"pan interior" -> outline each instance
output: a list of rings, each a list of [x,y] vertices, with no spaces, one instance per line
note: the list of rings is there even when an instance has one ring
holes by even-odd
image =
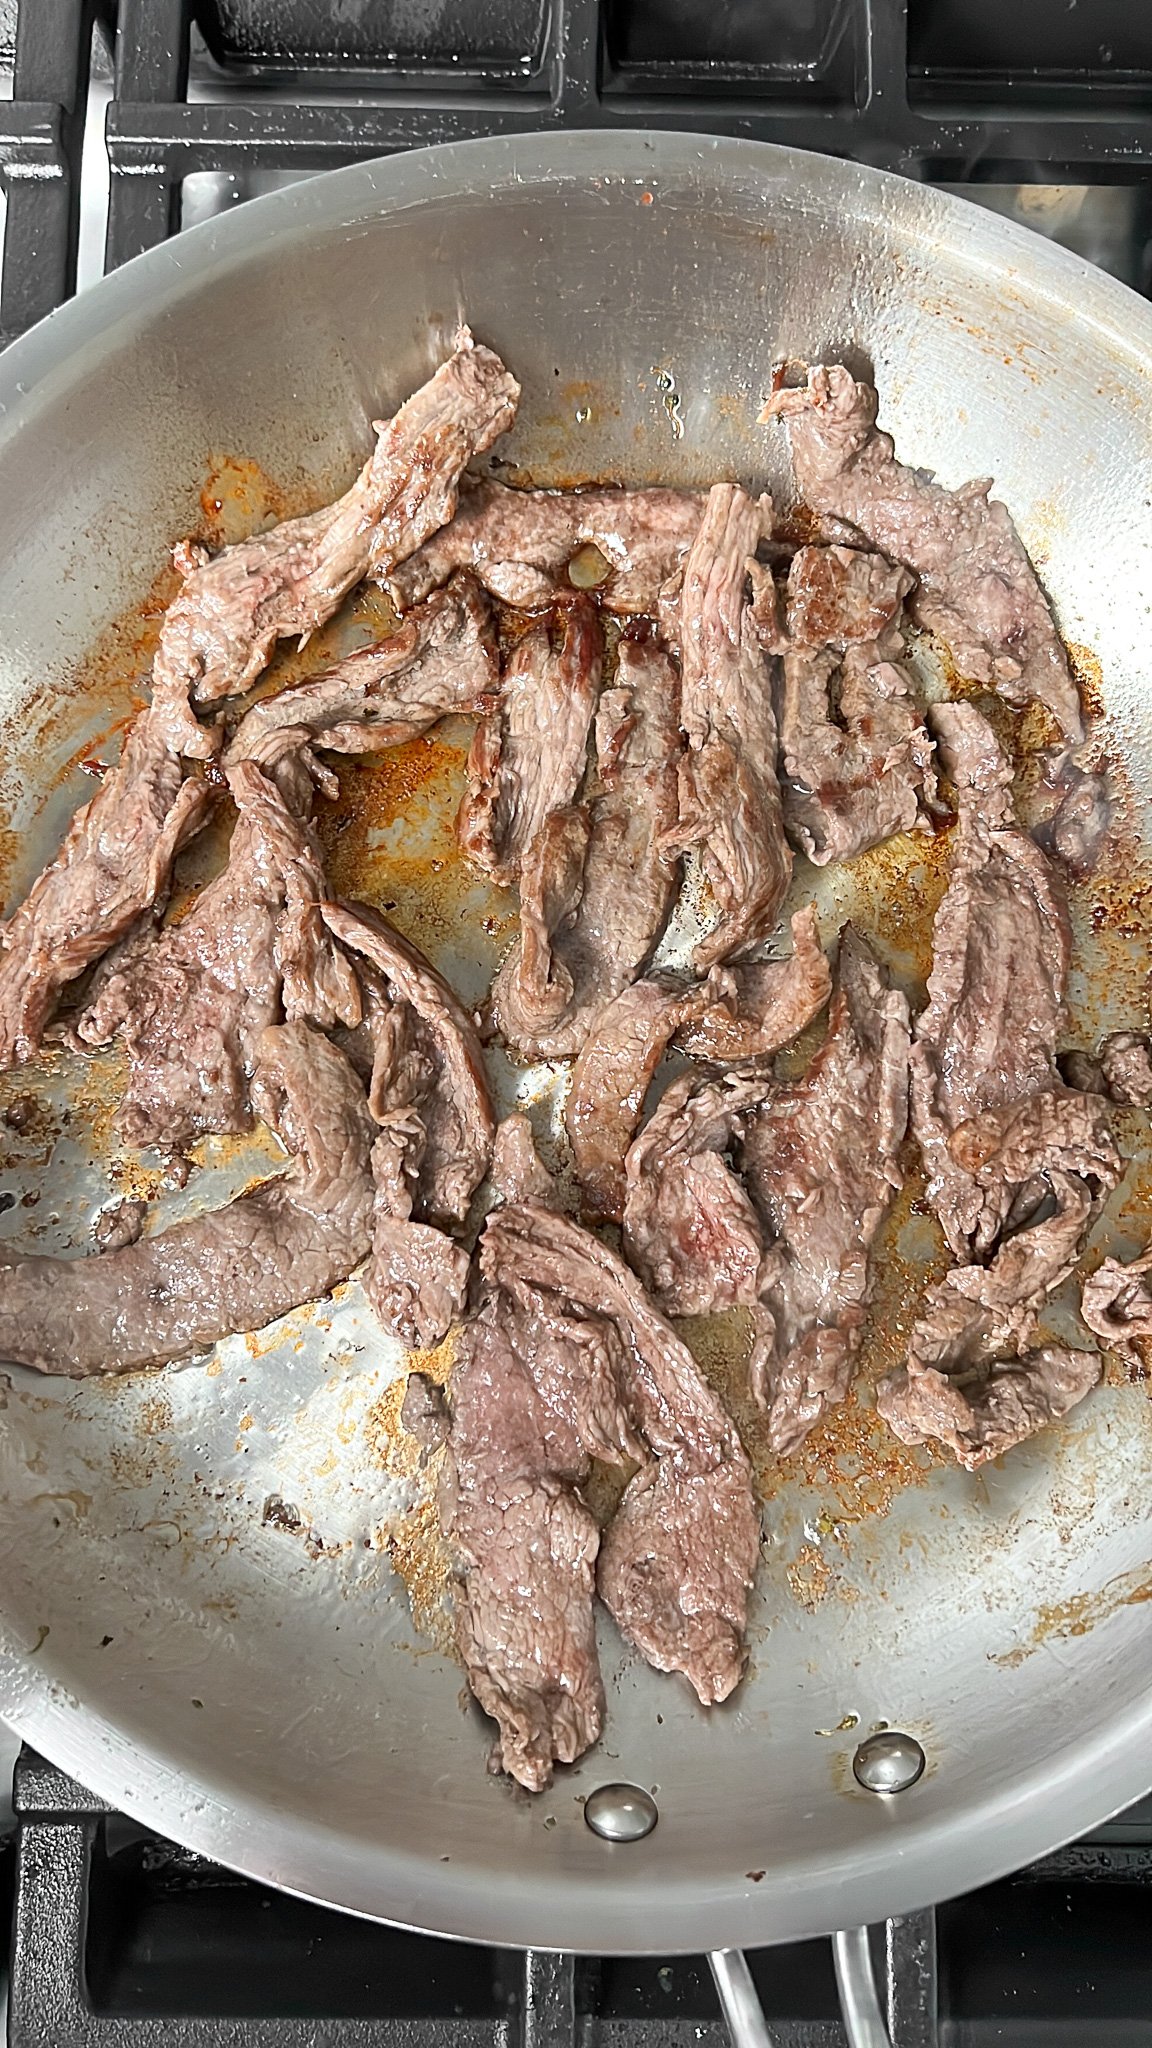
[[[425,1488],[397,1426],[402,1367],[350,1282],[332,1300],[181,1370],[73,1385],[12,1370],[0,1391],[0,1711],[93,1788],[210,1855],[354,1910],[473,1938],[612,1951],[766,1942],[875,1918],[1005,1870],[1144,1790],[1152,1559],[1145,1509],[1152,1403],[1117,1372],[1064,1423],[975,1478],[896,1445],[875,1426],[865,1386],[901,1353],[914,1297],[938,1254],[912,1181],[887,1230],[862,1392],[786,1466],[769,1455],[741,1387],[745,1333],[735,1321],[686,1332],[745,1428],[766,1501],[748,1681],[710,1714],[627,1652],[601,1617],[609,1722],[600,1747],[535,1800],[485,1773],[489,1734],[449,1653],[441,1558]],[[140,693],[162,603],[166,547],[189,531],[224,539],[331,495],[363,456],[370,425],[439,361],[460,318],[505,355],[526,389],[499,473],[541,483],[740,480],[788,496],[781,440],[754,422],[778,358],[839,358],[873,369],[899,453],[953,482],[991,473],[1041,571],[1118,765],[1124,815],[1116,858],[1072,897],[1080,960],[1072,1001],[1075,1043],[1147,1020],[1149,722],[1146,707],[1152,488],[1145,406],[1150,318],[1120,287],[964,204],[843,165],[754,146],[577,135],[559,144],[476,145],[318,180],[155,253],[17,349],[0,445],[0,592],[10,629],[0,650],[0,879],[14,900],[43,861]],[[514,929],[514,900],[467,877],[450,834],[469,729],[454,723],[371,766],[345,769],[341,805],[324,819],[337,884],[383,904],[475,1002]],[[87,1247],[93,1214],[117,1194],[156,1191],[158,1164],[115,1147],[116,1065],[54,1053],[0,1085],[0,1236],[33,1248]],[[922,989],[931,916],[946,877],[942,850],[902,841],[832,876],[800,875],[795,900],[816,894],[827,934],[856,917],[913,990]],[[929,1769],[913,1794],[884,1803],[855,1786],[849,1762],[860,1735],[887,1723],[921,1739]],[[1133,1162],[1092,1241],[1128,1252],[1144,1241],[1152,1165],[1142,1118],[1119,1112],[1116,1135]],[[619,1777],[653,1789],[662,1818],[647,1842],[611,1849],[583,1826],[583,1797]],[[211,1204],[272,1164],[261,1148],[216,1145],[186,1191],[156,1205]],[[382,604],[361,596],[306,650],[277,658],[286,680],[386,625]],[[500,1067],[504,1104],[526,1100],[548,1138],[556,1076]],[[220,857],[211,841],[189,856],[188,883]],[[925,680],[943,686],[938,653],[922,648]]]

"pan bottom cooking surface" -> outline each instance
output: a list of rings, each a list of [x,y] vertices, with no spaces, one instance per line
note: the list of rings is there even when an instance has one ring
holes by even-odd
[[[0,1853],[0,1926],[14,1886],[8,2040],[21,2048],[170,2048],[378,2048],[669,2048],[726,2041],[705,1957],[567,1958],[445,1942],[355,1920],[241,1879],[110,1813],[64,1775],[25,1749],[15,1769],[16,1829]],[[1072,2048],[1140,2048],[1152,2038],[1152,1803],[1148,1800],[1086,1839],[992,1887],[874,1930],[875,1960],[886,1994],[894,2048]],[[818,1941],[753,1952],[750,1960],[774,2039],[780,2048],[831,2048],[842,2041],[830,1947]]]

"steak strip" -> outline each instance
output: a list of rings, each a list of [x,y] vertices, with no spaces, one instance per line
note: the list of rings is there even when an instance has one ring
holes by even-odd
[[[1139,1341],[1152,1338],[1152,1296],[1146,1276],[1152,1268],[1152,1249],[1151,1245],[1143,1254],[1127,1262],[1109,1257],[1084,1281],[1081,1298],[1081,1315],[1087,1326],[1106,1347],[1127,1363],[1143,1366]]]
[[[606,610],[622,614],[655,612],[661,587],[681,568],[704,511],[702,494],[663,490],[591,490],[569,493],[514,489],[493,480],[464,477],[456,517],[421,550],[384,580],[401,610],[425,596],[458,568],[471,568],[494,596],[522,609],[547,605],[572,587],[567,570],[581,549],[595,548],[600,557],[598,588]]]
[[[596,782],[579,815],[568,814],[537,842],[521,875],[522,916],[527,942],[515,945],[497,976],[492,995],[493,1016],[505,1041],[525,1060],[565,1058],[579,1052],[600,1009],[634,979],[660,937],[677,890],[677,864],[664,852],[664,842],[677,817],[677,771],[681,750],[678,718],[679,684],[670,659],[654,639],[620,641],[614,686],[601,695],[595,718]],[[532,965],[548,946],[547,993],[541,1002],[539,975]],[[566,999],[558,1019],[551,1016],[562,991]]]
[[[942,635],[963,675],[993,685],[1012,703],[1023,704],[1034,698],[1048,707],[1069,743],[1084,737],[1079,697],[1049,605],[1005,506],[989,498],[990,480],[974,481],[953,492],[895,460],[892,437],[876,429],[877,393],[840,365],[811,367],[805,388],[776,390],[760,419],[783,418],[787,423],[799,495],[818,516],[848,523],[872,547],[912,570],[920,581],[909,603],[917,623]]]
[[[682,723],[689,746],[680,767],[679,823],[668,840],[667,851],[681,853],[697,847],[719,914],[718,924],[694,949],[694,967],[702,974],[717,962],[746,953],[771,931],[789,882],[793,860],[784,835],[776,766],[777,736],[769,667],[745,593],[749,567],[768,515],[736,485],[718,484],[710,491],[705,513],[685,566],[678,621],[682,679]]]
[[[238,759],[227,771],[238,813],[225,870],[202,890],[182,920],[161,930],[149,928],[111,962],[94,999],[77,1023],[77,1037],[87,1046],[104,1045],[119,1033],[128,1055],[129,1079],[117,1119],[122,1136],[131,1144],[180,1151],[205,1134],[246,1131],[251,1123],[249,1085],[264,1028],[287,1019],[309,1018],[326,1028],[360,1022],[360,995],[355,978],[320,920],[318,905],[328,892],[315,834],[287,806],[278,786],[252,761]]]
[[[6,1254],[0,1261],[0,1359],[58,1375],[124,1372],[188,1356],[235,1332],[257,1329],[302,1303],[319,1299],[351,1272],[369,1250],[372,1209],[370,1154],[373,1128],[362,1086],[346,1057],[305,1023],[268,1028],[259,1040],[254,1094],[261,1114],[294,1157],[288,1172],[221,1208],[116,1251],[80,1259]]]

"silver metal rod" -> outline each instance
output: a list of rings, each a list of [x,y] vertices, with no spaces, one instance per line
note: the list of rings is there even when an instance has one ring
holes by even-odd
[[[574,1959],[571,1955],[530,1949],[524,1955],[524,1986],[521,2048],[574,2048],[576,2037],[574,1982]]]
[[[723,2015],[734,2048],[775,2048],[773,2036],[769,2033],[745,1955],[742,1950],[719,1950],[711,1952],[709,1960]]]
[[[939,2048],[936,1936],[936,1917],[934,1907],[889,1920],[885,1926],[885,1962],[887,2021],[894,2048]]]
[[[869,1944],[867,1927],[840,1931],[832,1936],[834,1961],[843,2017],[849,2048],[892,2048],[878,1999]]]

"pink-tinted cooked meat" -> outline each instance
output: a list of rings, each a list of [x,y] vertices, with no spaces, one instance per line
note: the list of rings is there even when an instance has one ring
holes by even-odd
[[[531,623],[505,664],[498,703],[477,728],[468,763],[468,784],[459,819],[460,844],[471,862],[498,883],[509,884],[518,878],[521,864],[551,814],[569,805],[583,781],[590,730],[599,693],[603,642],[595,607],[589,599],[573,597],[544,619]]]
[[[265,1028],[286,1018],[310,1018],[324,1027],[360,1022],[357,982],[320,919],[319,904],[327,893],[319,847],[310,828],[294,815],[275,784],[252,761],[239,761],[227,771],[238,812],[225,868],[179,922],[160,931],[150,927],[114,960],[76,1029],[82,1042],[96,1047],[120,1035],[129,1059],[129,1079],[118,1116],[121,1133],[130,1144],[180,1151],[205,1134],[243,1132],[251,1123],[249,1088],[257,1045]]]
[[[622,614],[654,613],[661,588],[680,569],[700,523],[704,504],[701,495],[664,489],[598,490],[564,493],[512,489],[493,480],[464,477],[456,517],[419,552],[385,579],[401,609],[428,594],[458,568],[470,568],[494,595],[515,606],[530,608],[546,605],[572,587],[568,568],[583,547],[598,549],[603,564],[589,563],[606,610]]]
[[[741,1133],[746,1114],[759,1106],[772,1084],[766,1075],[730,1075],[701,1083],[689,1072],[671,1084],[627,1154],[623,1241],[628,1258],[659,1308],[673,1316],[712,1314],[740,1305],[758,1304],[764,1252],[764,1227],[743,1185],[725,1156]]]
[[[768,1409],[770,1440],[781,1454],[794,1450],[829,1408],[843,1400],[850,1384],[870,1293],[869,1250],[902,1179],[896,1158],[907,1120],[909,1026],[907,1001],[890,985],[867,943],[849,927],[843,932],[827,1035],[800,1083],[776,1088],[744,1125],[740,1162],[771,1242],[760,1273],[759,1335],[751,1367],[754,1392]]]
[[[367,1294],[382,1323],[405,1345],[427,1348],[439,1343],[463,1308],[468,1276],[468,1256],[439,1226],[462,1221],[490,1161],[495,1122],[480,1045],[473,1024],[447,984],[418,951],[368,908],[324,905],[325,923],[344,948],[361,964],[372,1065],[368,1102],[380,1130],[371,1155],[376,1188],[372,1257],[365,1280]]]
[[[570,1219],[536,1204],[512,1204],[491,1216],[481,1243],[481,1264],[490,1284],[522,1301],[526,1290],[578,1317],[602,1337],[601,1351],[612,1363],[619,1403],[606,1404],[610,1426],[600,1433],[616,1440],[625,1455],[643,1460],[603,1541],[598,1578],[600,1592],[622,1631],[657,1669],[683,1672],[705,1704],[725,1699],[743,1675],[747,1596],[758,1553],[759,1525],[748,1462],[735,1430],[683,1346],[616,1254]],[[619,1407],[628,1419],[627,1441],[619,1433]]]
[[[301,812],[310,804],[313,783],[336,795],[332,778],[317,760],[316,747],[344,754],[371,753],[413,739],[445,715],[483,711],[498,679],[495,640],[488,605],[471,578],[459,577],[408,617],[394,634],[378,644],[358,650],[333,667],[253,706],[238,726],[226,755],[226,765],[251,759],[273,773]]]
[[[669,657],[654,639],[621,641],[614,686],[602,694],[595,716],[596,774],[584,804],[558,815],[549,833],[539,835],[521,871],[523,942],[513,946],[493,989],[493,1015],[502,1035],[523,1059],[561,1058],[579,1053],[598,1011],[633,980],[660,936],[675,895],[678,865],[664,852],[664,842],[677,817],[677,768],[681,750],[678,716],[679,683]]]
[[[913,677],[902,661],[901,611],[912,577],[882,558],[839,547],[804,547],[793,557],[788,576],[780,715],[784,816],[792,842],[817,865],[851,858],[897,833],[920,826],[935,792],[931,744],[916,702]]]
[[[987,479],[950,492],[918,471],[895,461],[892,438],[876,429],[877,394],[841,365],[811,368],[805,389],[781,388],[768,402],[762,418],[781,417],[787,422],[799,494],[817,515],[852,526],[866,543],[915,572],[919,584],[910,602],[916,621],[942,635],[963,675],[995,685],[1014,704],[1036,699],[1047,706],[1071,743],[1083,737],[1078,694],[1051,611],[1006,508],[990,498]]]
[[[812,906],[796,911],[791,921],[793,952],[788,958],[754,962],[726,972],[725,981],[731,988],[699,1017],[681,1024],[675,1035],[676,1048],[698,1062],[731,1070],[759,1063],[792,1041],[826,1005],[831,992],[831,973]]]
[[[1152,1107],[1152,1040],[1146,1032],[1120,1031],[1108,1035],[1102,1041],[1095,1057],[1078,1052],[1062,1054],[1059,1064],[1063,1077],[1074,1088],[1105,1095],[1118,1105],[1145,1108]]]
[[[294,1156],[290,1170],[213,1213],[197,1217],[113,1252],[80,1259],[8,1254],[0,1262],[0,1358],[51,1373],[79,1375],[122,1372],[187,1356],[234,1332],[257,1329],[302,1303],[324,1296],[362,1260],[370,1246],[373,1195],[370,1162],[373,1127],[362,1085],[345,1055],[309,1026],[299,1023],[269,1028],[256,1046],[255,1100],[260,1113]]]
[[[1069,950],[1066,910],[1047,859],[1014,821],[1010,797],[1011,772],[986,721],[970,703],[938,704],[932,717],[948,774],[956,787],[960,810],[959,837],[948,888],[936,918],[928,1004],[917,1021],[912,1060],[912,1121],[929,1176],[929,1191],[951,1249],[962,1258],[988,1251],[997,1240],[1015,1196],[1009,1182],[982,1184],[963,1163],[963,1126],[988,1112],[1009,1111],[1028,1098],[1060,1087],[1054,1054],[1062,1030]]]
[[[520,388],[498,358],[463,330],[454,354],[388,421],[376,423],[377,445],[350,491],[331,505],[224,549],[213,558],[197,547],[184,550],[185,585],[166,619],[165,636],[179,645],[197,703],[206,704],[247,690],[262,670],[277,639],[310,634],[329,618],[350,589],[369,572],[386,576],[453,515],[462,469],[513,423]]]
[[[1152,1339],[1152,1294],[1146,1277],[1152,1268],[1152,1246],[1128,1263],[1109,1257],[1084,1281],[1081,1298],[1081,1315],[1087,1326],[1105,1346],[1127,1362],[1142,1365],[1141,1341]]]
[[[698,971],[750,951],[773,927],[791,875],[792,859],[784,834],[776,766],[777,734],[769,666],[746,595],[748,564],[760,540],[765,514],[737,485],[718,484],[709,493],[705,515],[685,566],[677,623],[682,675],[681,721],[689,744],[680,769],[680,819],[668,845],[681,853],[696,847],[719,914],[717,925],[696,947],[693,961]]]

